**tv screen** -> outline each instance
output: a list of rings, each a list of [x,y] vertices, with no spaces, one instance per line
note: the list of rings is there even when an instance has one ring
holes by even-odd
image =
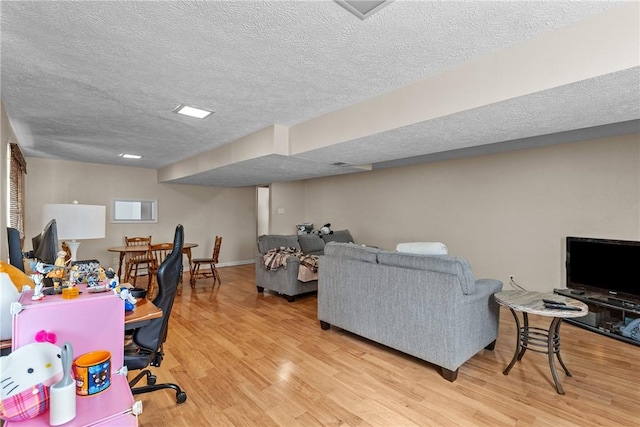
[[[576,237],[566,237],[566,256],[567,288],[582,289],[604,293],[614,297],[640,299],[640,270],[637,266],[640,259],[640,242]]]
[[[56,220],[52,219],[45,227],[43,231],[32,239],[34,257],[43,262],[49,264],[53,264],[57,256],[58,248],[57,227]]]

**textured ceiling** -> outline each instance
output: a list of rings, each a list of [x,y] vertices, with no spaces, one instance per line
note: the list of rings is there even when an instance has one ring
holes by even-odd
[[[290,127],[340,109],[355,105],[493,54],[511,46],[548,34],[620,6],[625,2],[551,1],[514,2],[462,1],[439,2],[397,0],[362,22],[334,2],[327,1],[201,1],[141,2],[135,1],[35,2],[1,1],[1,98],[26,155],[80,161],[154,168],[162,168],[226,145],[273,124]],[[588,128],[617,130],[611,124],[625,122],[624,130],[637,131],[640,112],[638,67],[490,104],[352,140],[342,141],[292,155],[267,154],[176,178],[170,182],[222,186],[244,186],[354,172],[362,169],[332,166],[335,161],[378,167],[412,163],[426,155],[485,146],[510,148],[509,141],[521,141],[540,136]],[[180,102],[215,110],[215,115],[200,121],[171,112]],[[117,157],[120,152],[144,155],[137,163]]]

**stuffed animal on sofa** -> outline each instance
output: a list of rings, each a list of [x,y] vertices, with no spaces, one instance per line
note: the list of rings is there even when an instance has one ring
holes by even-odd
[[[45,412],[49,405],[49,387],[62,379],[63,371],[60,347],[50,342],[36,342],[18,348],[7,356],[0,357],[0,381],[2,385],[0,392],[0,419],[12,421],[19,421],[31,419]]]
[[[0,340],[11,339],[12,323],[10,307],[13,302],[17,302],[24,286],[33,287],[33,282],[24,272],[10,264],[0,260]]]
[[[320,228],[312,231],[314,232],[311,232],[319,236],[333,234],[333,230],[331,230],[331,224],[329,223],[327,223]]]

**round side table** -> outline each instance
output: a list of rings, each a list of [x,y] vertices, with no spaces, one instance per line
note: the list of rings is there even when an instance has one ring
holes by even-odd
[[[588,314],[588,306],[580,301],[556,294],[530,291],[514,290],[498,292],[494,296],[498,304],[508,307],[515,319],[517,332],[516,348],[513,358],[502,374],[507,375],[517,361],[521,360],[527,350],[547,354],[551,372],[558,394],[565,394],[557,374],[554,358],[554,354],[568,377],[572,376],[562,359],[560,353],[560,325],[563,318],[583,317]],[[553,318],[548,330],[529,326],[528,313]],[[578,311],[546,308],[543,299],[561,302],[581,309]],[[522,312],[523,325],[521,326],[517,312]]]

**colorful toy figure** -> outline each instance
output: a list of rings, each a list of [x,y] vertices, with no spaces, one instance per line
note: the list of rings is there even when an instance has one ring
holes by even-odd
[[[44,295],[42,290],[44,285],[43,281],[44,277],[41,273],[35,273],[31,275],[32,280],[33,280],[35,285],[33,294],[31,298],[31,299],[35,301],[40,300],[44,298]]]
[[[33,281],[35,285],[33,294],[31,298],[33,300],[40,300],[45,297],[42,291],[44,285],[43,279],[44,281],[45,274],[49,273],[53,269],[49,266],[39,261],[35,263],[32,263],[31,267],[34,272],[30,277]]]
[[[120,298],[124,300],[125,302],[125,311],[130,311],[134,309],[137,301],[137,299],[131,295],[131,292],[126,288],[121,288],[119,294]]]
[[[66,251],[60,251],[57,253],[57,257],[54,263],[54,268],[45,276],[53,279],[54,289],[58,290],[60,288],[66,267],[67,262],[65,261]]]
[[[107,276],[108,286],[111,288],[115,288],[119,286],[119,278],[111,267],[105,272],[106,278]]]
[[[72,286],[76,285],[78,276],[78,267],[77,265],[70,268],[68,286]]]

